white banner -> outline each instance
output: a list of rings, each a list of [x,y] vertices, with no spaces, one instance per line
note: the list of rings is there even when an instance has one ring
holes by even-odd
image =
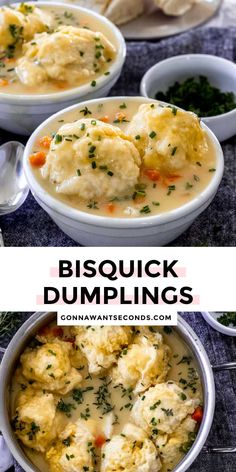
[[[171,314],[174,325],[176,311],[199,311],[203,310],[218,311],[235,311],[236,306],[235,295],[235,264],[236,248],[164,248],[5,248],[0,251],[0,311],[34,311],[47,310],[58,311],[63,325],[63,314],[90,317],[94,315],[102,317],[97,322],[101,324],[109,323],[104,317],[115,316],[143,316],[161,324],[160,314]],[[80,320],[80,324],[88,324],[88,319]],[[163,320],[163,324],[168,324],[168,320]],[[91,320],[89,324],[97,324]],[[123,318],[122,323],[127,323]]]

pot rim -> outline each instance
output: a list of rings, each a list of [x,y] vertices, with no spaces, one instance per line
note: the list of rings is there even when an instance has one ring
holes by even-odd
[[[7,406],[7,402],[6,389],[8,388],[13,369],[23,345],[32,334],[45,324],[45,320],[54,318],[57,313],[51,312],[35,312],[19,329],[10,342],[3,357],[0,369],[0,407],[1,429],[5,440],[12,454],[26,472],[34,472],[40,470],[28,459],[13,433],[10,423]],[[213,421],[215,405],[215,385],[212,367],[206,352],[200,340],[188,323],[178,313],[178,325],[174,327],[177,333],[183,340],[191,350],[197,362],[202,383],[204,398],[204,414],[202,423],[199,430],[198,435],[192,447],[172,472],[185,472],[195,460],[201,451],[207,439]]]

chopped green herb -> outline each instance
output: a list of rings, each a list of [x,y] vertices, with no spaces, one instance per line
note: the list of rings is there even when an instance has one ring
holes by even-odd
[[[151,133],[149,135],[150,138],[153,139],[156,137],[156,132],[155,131],[151,131]]]
[[[188,78],[182,82],[176,82],[164,93],[160,91],[156,95],[156,99],[167,102],[180,107],[186,110],[194,112],[199,116],[203,117],[207,117],[219,115],[226,113],[236,108],[236,102],[234,92],[223,92],[218,88],[211,85],[208,78],[204,76],[200,76],[198,77],[192,77]]]

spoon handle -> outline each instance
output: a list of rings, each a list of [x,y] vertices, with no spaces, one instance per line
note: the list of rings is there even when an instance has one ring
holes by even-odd
[[[0,229],[0,247],[4,247],[4,241],[1,228]]]
[[[227,453],[236,453],[236,447],[216,447],[206,446],[202,449],[203,453],[211,454],[212,453],[220,453],[218,454]]]

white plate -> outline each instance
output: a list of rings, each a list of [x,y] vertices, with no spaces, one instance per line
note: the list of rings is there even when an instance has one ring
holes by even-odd
[[[223,334],[231,336],[236,336],[236,328],[234,327],[229,326],[229,327],[223,325],[218,321],[217,321],[220,315],[224,313],[225,312],[202,312],[202,315],[205,320],[211,327],[220,332]]]
[[[147,0],[146,13],[135,20],[128,23],[120,27],[121,31],[126,39],[133,39],[137,40],[154,39],[175,35],[200,25],[208,20],[216,13],[222,2],[222,0],[203,0],[191,8],[185,15],[178,17],[164,15],[160,10],[150,5],[151,4]]]

